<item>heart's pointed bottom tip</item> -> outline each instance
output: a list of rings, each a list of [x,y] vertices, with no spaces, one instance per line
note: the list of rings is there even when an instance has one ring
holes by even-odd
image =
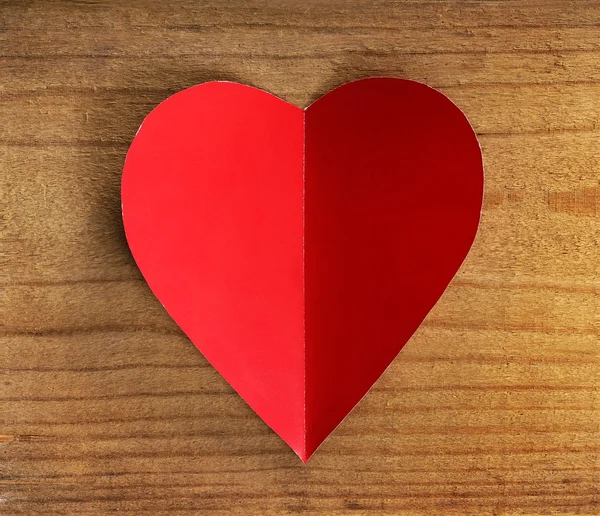
[[[303,446],[302,448],[298,448],[292,447],[292,449],[294,452],[300,459],[304,464],[306,464],[312,456],[316,450],[316,448],[311,449],[307,449],[307,448]]]
[[[310,458],[312,456],[303,452],[299,452],[295,451],[296,454],[304,464],[306,464]]]
[[[305,449],[292,447],[290,445],[290,447],[294,453],[298,456],[303,463],[306,463],[310,457],[310,454],[307,454]]]

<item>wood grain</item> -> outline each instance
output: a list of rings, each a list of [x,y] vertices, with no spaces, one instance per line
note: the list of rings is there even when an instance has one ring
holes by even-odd
[[[0,444],[1,464],[0,510],[7,514],[258,514],[600,514],[600,452],[600,2],[591,0],[423,1],[135,1],[0,1],[0,157],[6,213],[3,231],[3,316]],[[466,262],[437,306],[369,395],[305,466],[257,417],[193,347],[152,296],[128,253],[120,219],[119,181],[126,149],[143,117],[161,100],[180,89],[211,79],[232,79],[269,90],[301,106],[344,82],[373,74],[422,80],[449,95],[466,113],[480,137],[486,168],[485,202],[480,232]]]

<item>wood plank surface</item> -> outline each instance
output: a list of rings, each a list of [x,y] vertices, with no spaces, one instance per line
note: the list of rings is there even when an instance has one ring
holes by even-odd
[[[0,1],[0,165],[5,216],[2,231],[2,323],[0,402],[0,512],[4,514],[321,514],[600,514],[600,2],[596,0],[413,1],[208,1],[204,0],[134,1]],[[169,94],[209,79],[230,79],[260,87],[302,107],[340,83],[367,76],[392,76],[419,80],[440,89],[466,112],[481,141],[486,169],[485,203],[479,234],[463,268],[407,346],[356,409],[305,465],[242,401],[179,330],[147,288],[127,249],[120,218],[120,178],[125,152],[144,116]]]

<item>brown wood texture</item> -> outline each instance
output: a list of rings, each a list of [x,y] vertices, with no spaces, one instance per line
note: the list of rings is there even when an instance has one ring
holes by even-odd
[[[284,514],[600,514],[600,373],[600,1],[333,1],[275,2],[174,0],[113,2],[0,1],[0,162],[4,197],[2,339],[0,512],[7,514]],[[255,85],[302,106],[343,82],[367,76],[392,76],[421,80],[445,93],[466,112],[481,141],[486,169],[485,203],[480,230],[470,255],[445,294],[398,358],[354,411],[306,465],[253,413],[177,328],[144,283],[129,253],[121,226],[119,186],[125,152],[144,116],[170,93],[212,79],[228,79]]]

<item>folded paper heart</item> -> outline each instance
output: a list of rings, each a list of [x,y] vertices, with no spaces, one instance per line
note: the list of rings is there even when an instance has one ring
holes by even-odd
[[[446,96],[422,84],[400,79],[376,78],[351,82],[330,92],[303,110],[263,91],[231,82],[209,82],[177,93],[156,107],[143,122],[127,154],[122,181],[123,219],[129,246],[147,283],[171,316],[209,361],[255,411],[305,462],[359,401],[396,356],[437,301],[469,252],[479,222],[484,184],[480,146],[465,116]]]

